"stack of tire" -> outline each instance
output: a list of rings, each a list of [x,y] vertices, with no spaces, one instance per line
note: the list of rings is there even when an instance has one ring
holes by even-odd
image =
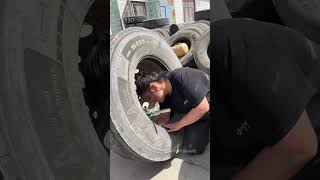
[[[179,58],[181,65],[187,67],[198,68],[204,71],[209,75],[209,59],[207,55],[206,50],[199,49],[197,46],[199,44],[201,48],[208,48],[209,38],[210,14],[210,10],[203,10],[195,12],[194,16],[196,21],[191,23],[173,24],[169,25],[169,21],[168,18],[159,18],[144,20],[143,23],[143,27],[146,28],[151,29],[163,38],[171,47],[179,43],[186,43],[189,49],[188,53],[184,56]],[[201,42],[198,41],[201,39]],[[199,38],[203,36],[203,38]],[[199,53],[196,52],[199,51]]]
[[[209,31],[209,21],[205,20],[199,20],[201,21],[196,21],[182,28],[170,37],[168,43],[171,47],[178,43],[185,43],[188,45],[189,49],[188,53],[184,56],[179,58],[180,61],[183,67],[184,66],[196,68],[196,63],[195,62],[194,55],[196,51],[198,42],[199,41],[201,36],[207,31]]]
[[[207,49],[209,45],[209,21],[202,19],[191,23],[177,24],[173,24],[169,25],[167,18],[143,20],[143,27],[130,27],[116,34],[113,34],[110,39],[110,85],[110,129],[105,138],[105,145],[113,151],[126,158],[152,162],[163,161],[173,158],[179,151],[182,142],[183,132],[167,133],[165,129],[152,122],[142,107],[143,100],[136,95],[135,77],[138,71],[151,72],[163,70],[171,71],[182,66],[191,66],[202,70],[209,73],[209,59],[207,55]],[[188,44],[190,50],[184,57],[178,58],[171,47],[175,44],[180,42],[184,42]]]
[[[130,17],[125,17],[123,18],[123,22],[126,28],[131,27],[143,27],[143,23],[145,19],[146,21],[147,17],[145,16],[128,16]]]

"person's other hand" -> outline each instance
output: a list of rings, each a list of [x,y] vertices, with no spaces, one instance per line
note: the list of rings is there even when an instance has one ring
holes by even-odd
[[[168,132],[174,132],[180,130],[182,127],[180,123],[179,122],[179,121],[172,123],[168,123],[161,125],[168,130],[166,131]]]

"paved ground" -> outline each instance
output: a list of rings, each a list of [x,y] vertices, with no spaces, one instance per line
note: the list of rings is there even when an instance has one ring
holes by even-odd
[[[110,174],[111,180],[147,180],[151,179],[154,180],[194,180],[205,180],[210,179],[210,143],[206,149],[204,153],[200,155],[181,155],[167,162],[149,163],[125,159],[115,153],[111,152],[110,163]]]

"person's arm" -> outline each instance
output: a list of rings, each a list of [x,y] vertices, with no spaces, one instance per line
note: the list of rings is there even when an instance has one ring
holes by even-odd
[[[192,109],[179,121],[181,128],[187,126],[196,122],[197,121],[209,111],[209,104],[205,96],[204,98],[200,103],[199,105]]]
[[[302,169],[304,165],[314,157],[317,152],[317,138],[306,112],[304,111],[299,119],[295,125],[284,138],[281,139],[278,143],[271,147],[266,147],[238,174],[231,179],[233,180],[271,180],[287,180],[294,176],[298,171]]]
[[[199,105],[189,111],[183,118],[176,122],[168,124],[165,124],[162,126],[168,128],[168,132],[171,132],[176,131],[184,127],[194,123],[197,121],[205,114],[209,111],[209,104],[206,98],[205,96],[204,98],[200,103]]]

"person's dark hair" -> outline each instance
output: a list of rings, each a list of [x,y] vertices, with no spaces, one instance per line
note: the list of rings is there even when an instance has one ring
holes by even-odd
[[[140,72],[136,74],[136,79],[135,83],[137,88],[136,91],[138,95],[139,96],[140,96],[149,90],[150,90],[150,83],[155,82],[160,82],[162,78],[163,79],[168,79],[168,72],[166,71],[162,71],[158,73],[154,72]]]

